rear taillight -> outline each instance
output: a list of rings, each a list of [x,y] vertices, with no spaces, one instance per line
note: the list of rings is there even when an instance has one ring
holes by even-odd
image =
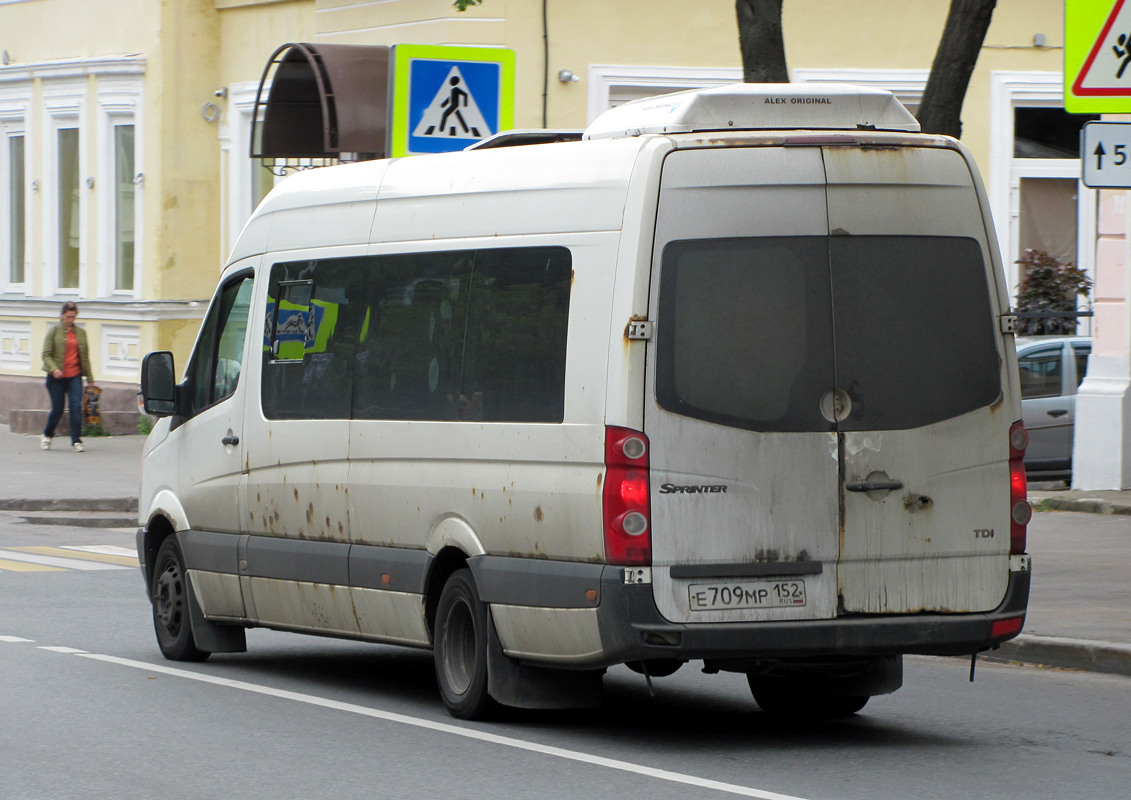
[[[605,461],[606,472],[603,493],[604,534],[606,559],[609,564],[629,566],[646,566],[651,564],[651,554],[649,486],[649,449],[647,437],[643,433],[619,427],[606,426]]]
[[[1011,489],[1010,494],[1011,524],[1010,533],[1010,554],[1015,555],[1024,554],[1026,549],[1026,527],[1032,515],[1032,509],[1027,500],[1027,483],[1024,462],[1024,455],[1029,439],[1021,421],[1012,424],[1009,435],[1009,460]]]
[[[1021,616],[993,621],[991,628],[991,638],[998,638],[1007,637],[1012,638],[1020,633],[1024,625],[1025,617]]]

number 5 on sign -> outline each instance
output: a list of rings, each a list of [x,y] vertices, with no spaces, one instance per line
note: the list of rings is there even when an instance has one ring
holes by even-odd
[[[1081,156],[1083,167],[1083,184],[1093,188],[1131,188],[1131,123],[1121,122],[1088,122],[1083,127]]]

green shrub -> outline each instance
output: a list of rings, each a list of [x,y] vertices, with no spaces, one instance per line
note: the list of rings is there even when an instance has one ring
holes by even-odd
[[[1072,264],[1062,264],[1045,251],[1028,249],[1016,263],[1021,266],[1021,280],[1018,288],[1017,311],[1022,314],[1026,312],[1076,312],[1076,295],[1089,297],[1091,282],[1083,270]],[[1076,333],[1077,321],[1075,317],[1053,317],[1029,318],[1021,317],[1018,332],[1024,335],[1045,334],[1071,335]]]

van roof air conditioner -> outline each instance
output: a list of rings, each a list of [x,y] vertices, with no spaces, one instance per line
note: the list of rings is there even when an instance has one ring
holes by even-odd
[[[738,83],[713,88],[684,91],[633,101],[611,109],[597,118],[584,133],[584,139],[617,138],[654,134],[743,130],[850,130],[867,129],[916,132],[921,128],[913,115],[888,91],[843,84],[804,83],[800,84],[751,84]]]

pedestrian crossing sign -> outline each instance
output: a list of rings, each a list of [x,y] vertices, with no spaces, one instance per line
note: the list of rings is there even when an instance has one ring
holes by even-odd
[[[390,155],[394,157],[416,154],[449,152],[459,150],[513,126],[514,52],[504,48],[491,48],[400,44],[393,48],[393,82],[390,136]]]
[[[1131,113],[1131,0],[1066,0],[1065,25],[1064,108],[1071,113]]]

